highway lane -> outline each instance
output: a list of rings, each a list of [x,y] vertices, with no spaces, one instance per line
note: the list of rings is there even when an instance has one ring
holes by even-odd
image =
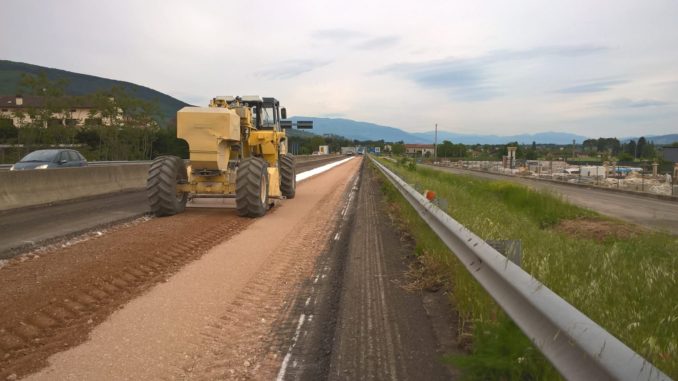
[[[105,195],[93,198],[60,204],[15,210],[0,213],[0,259],[5,259],[14,256],[17,252],[32,248],[60,237],[75,235],[90,230],[94,227],[103,227],[110,224],[139,217],[149,212],[145,191],[132,191]]]
[[[0,259],[10,258],[19,253],[65,237],[73,236],[121,222],[130,220],[143,216],[150,211],[144,189],[133,191],[109,194],[96,197],[43,206],[0,212]],[[321,166],[345,158],[340,156],[303,158],[307,160],[297,163],[297,173]]]
[[[663,230],[678,235],[678,202],[650,198],[631,194],[619,193],[602,190],[578,187],[518,177],[513,177],[454,168],[425,165],[424,167],[452,173],[471,176],[493,180],[509,181],[521,184],[534,189],[551,191],[562,196],[571,203],[593,210],[607,216],[619,219],[657,230]]]

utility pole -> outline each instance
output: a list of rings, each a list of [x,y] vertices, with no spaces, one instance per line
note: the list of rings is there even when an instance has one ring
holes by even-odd
[[[573,139],[572,148],[572,160],[575,160],[575,149],[576,141],[577,140]]]
[[[435,125],[434,142],[434,162],[437,161],[437,122]]]

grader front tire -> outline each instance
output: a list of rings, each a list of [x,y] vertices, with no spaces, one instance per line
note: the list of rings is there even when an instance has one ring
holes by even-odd
[[[151,211],[155,215],[159,217],[175,215],[184,211],[187,200],[187,193],[178,193],[176,187],[178,183],[187,181],[187,173],[185,165],[182,159],[174,156],[160,156],[153,161],[149,169],[146,188]]]
[[[282,195],[289,199],[295,198],[296,188],[296,175],[295,160],[293,154],[285,154],[280,156],[279,160],[280,162],[279,168],[280,168],[281,183],[280,187]]]
[[[236,207],[239,215],[246,217],[260,217],[264,215],[268,208],[268,197],[269,187],[268,166],[267,162],[260,158],[256,157],[251,157],[241,161],[237,170],[236,185]]]

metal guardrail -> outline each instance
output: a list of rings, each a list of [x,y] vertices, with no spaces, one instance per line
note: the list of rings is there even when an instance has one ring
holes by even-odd
[[[457,257],[472,275],[554,366],[565,379],[572,380],[670,380],[669,377],[604,329],[519,267],[515,265],[480,238],[440,209],[387,168],[370,156],[371,160],[415,209],[421,217]]]

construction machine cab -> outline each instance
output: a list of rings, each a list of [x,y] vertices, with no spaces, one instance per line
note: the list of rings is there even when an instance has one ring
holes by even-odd
[[[212,107],[229,107],[240,106],[250,107],[252,114],[252,124],[254,129],[261,130],[268,130],[281,131],[281,120],[286,118],[286,109],[280,107],[280,103],[277,99],[270,97],[250,96],[234,97],[228,96],[214,97],[211,103]]]

